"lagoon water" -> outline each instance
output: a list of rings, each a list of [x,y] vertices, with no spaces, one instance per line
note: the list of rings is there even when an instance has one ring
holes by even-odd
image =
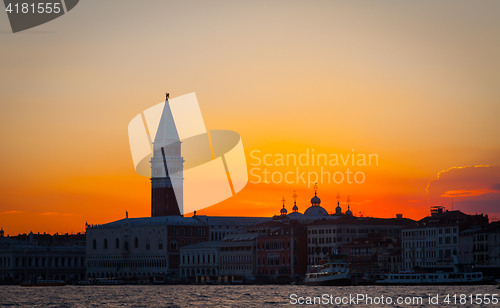
[[[325,287],[314,287],[301,285],[291,286],[265,285],[254,286],[180,285],[146,285],[140,286],[127,285],[123,286],[84,286],[38,287],[0,286],[0,306],[19,307],[176,307],[259,307],[307,306],[296,304],[292,306],[291,302],[298,302],[300,296],[305,300],[309,297],[323,297],[323,304],[317,303],[313,306],[332,307],[463,307],[500,307],[500,303],[495,304],[481,305],[475,303],[475,294],[500,294],[500,290],[495,285],[471,286],[399,286],[395,287],[373,286]],[[357,305],[350,303],[337,305],[330,303],[332,295],[333,301],[336,297],[345,298],[358,296],[358,294],[368,295],[375,303],[383,295],[386,302],[388,296],[393,300],[392,304],[382,303],[376,304],[359,301]],[[395,302],[399,297],[411,299],[421,297],[422,303],[417,302],[399,304]],[[434,297],[438,294],[439,304],[429,304],[428,299],[429,293]],[[466,303],[460,304],[460,294],[464,294],[467,298]],[[443,301],[449,293],[450,304]],[[291,299],[291,294],[296,294],[296,300]],[[473,303],[470,302],[470,294],[473,294]],[[454,304],[454,294],[458,303]],[[329,298],[328,304],[324,298]]]

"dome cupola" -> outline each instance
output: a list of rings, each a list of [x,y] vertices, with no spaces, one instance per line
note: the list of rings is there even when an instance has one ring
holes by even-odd
[[[318,190],[317,182],[314,187],[315,192],[315,196],[311,199],[311,202],[312,206],[319,206],[321,202],[320,198],[317,197],[317,188]]]
[[[283,206],[281,210],[280,211],[281,215],[286,215],[287,213],[287,211],[285,207],[285,199],[283,196],[282,203],[283,201]]]
[[[338,193],[336,197],[337,199],[337,207],[336,207],[334,216],[343,216],[344,214],[342,212],[342,208],[340,206],[340,196]]]

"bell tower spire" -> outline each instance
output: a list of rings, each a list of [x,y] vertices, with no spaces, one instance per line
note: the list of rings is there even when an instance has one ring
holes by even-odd
[[[151,217],[177,215],[182,215],[183,211],[183,198],[182,194],[183,190],[183,159],[181,155],[181,144],[170,107],[169,98],[169,93],[166,93],[165,101],[163,110],[153,145],[153,156],[151,160],[151,186],[152,190],[151,207]]]

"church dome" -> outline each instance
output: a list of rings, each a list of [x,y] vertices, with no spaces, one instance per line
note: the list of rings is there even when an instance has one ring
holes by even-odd
[[[313,206],[318,205],[318,207],[321,202],[320,198],[317,197],[317,193],[318,187],[316,183],[314,186],[315,196],[311,199],[311,203]]]
[[[345,213],[345,215],[350,216],[352,216],[353,215],[351,210],[350,212],[349,206],[348,205],[348,209]]]
[[[304,213],[304,215],[309,216],[328,216],[328,212],[323,208],[320,206],[310,206]]]
[[[299,211],[298,210],[298,208],[296,204],[295,204],[293,208],[291,209],[295,212]]]
[[[286,215],[287,213],[287,211],[284,204],[283,207],[280,211],[280,212],[282,215]]]
[[[319,197],[317,197],[317,190],[318,188],[316,184],[314,187],[315,192],[315,196],[311,199],[311,205],[304,213],[304,215],[309,216],[328,216],[328,212],[323,208],[320,205],[321,201]]]
[[[311,202],[314,206],[314,204],[318,204],[318,206],[321,202],[320,198],[317,197],[315,193],[315,195],[311,200]]]

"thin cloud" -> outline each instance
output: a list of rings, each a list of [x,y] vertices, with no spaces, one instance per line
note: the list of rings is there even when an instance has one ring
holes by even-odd
[[[445,193],[440,196],[443,197],[460,197],[473,196],[477,196],[482,195],[488,193],[495,193],[498,191],[488,189],[484,188],[486,189],[466,190],[458,190],[446,191]]]
[[[22,213],[22,211],[11,210],[11,211],[3,212],[0,214],[11,214]]]

